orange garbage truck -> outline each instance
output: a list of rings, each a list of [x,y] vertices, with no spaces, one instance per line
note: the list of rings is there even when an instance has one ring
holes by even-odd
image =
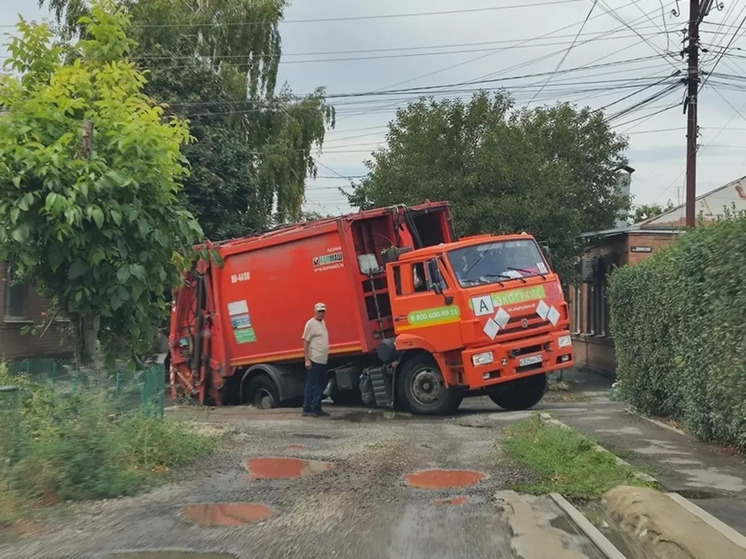
[[[418,206],[379,208],[344,216],[278,228],[260,235],[201,246],[213,250],[212,258],[199,260],[174,293],[167,363],[173,397],[183,394],[214,405],[249,403],[261,408],[296,405],[302,400],[305,370],[301,332],[317,301],[326,303],[330,348],[328,395],[338,404],[364,403],[407,410],[419,414],[447,414],[456,410],[464,397],[485,395],[507,410],[528,409],[540,401],[547,387],[546,373],[570,367],[574,362],[567,307],[558,276],[553,272],[548,252],[529,234],[455,238],[448,202],[427,202]]]

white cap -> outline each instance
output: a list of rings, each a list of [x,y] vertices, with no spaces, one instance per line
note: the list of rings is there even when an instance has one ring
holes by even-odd
[[[314,310],[318,312],[319,311],[326,311],[326,306],[324,303],[320,302],[315,305]]]

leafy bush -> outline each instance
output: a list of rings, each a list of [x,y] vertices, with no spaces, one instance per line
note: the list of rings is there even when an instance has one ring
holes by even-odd
[[[634,407],[645,413],[669,417],[682,421],[685,427],[698,437],[746,447],[746,344],[744,329],[746,325],[746,217],[729,214],[722,221],[684,233],[676,244],[636,266],[620,268],[612,274],[610,285],[611,327],[615,342],[618,365],[617,373],[624,393]]]
[[[131,494],[155,483],[173,467],[181,466],[215,449],[217,440],[195,432],[185,425],[144,415],[138,410],[120,413],[106,390],[91,390],[63,391],[52,385],[39,384],[24,376],[9,376],[5,365],[0,365],[0,384],[13,384],[20,387],[17,459],[14,463],[4,462],[0,468],[0,489],[22,495],[26,498],[48,502],[114,497]]]

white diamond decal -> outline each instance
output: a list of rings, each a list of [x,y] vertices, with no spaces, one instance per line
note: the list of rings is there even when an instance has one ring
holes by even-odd
[[[500,327],[491,317],[487,322],[483,330],[487,336],[494,340],[500,329]]]
[[[497,312],[495,316],[494,320],[501,328],[505,328],[510,320],[510,316],[508,312],[501,307],[500,307]]]
[[[558,310],[553,306],[552,306],[548,313],[547,318],[552,324],[552,325],[556,325],[559,320],[561,315],[560,314]]]
[[[550,310],[549,306],[548,306],[544,300],[541,300],[537,306],[536,311],[537,315],[541,317],[543,319],[547,319],[547,316]]]

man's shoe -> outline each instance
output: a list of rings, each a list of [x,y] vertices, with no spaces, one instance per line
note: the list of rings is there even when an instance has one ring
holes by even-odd
[[[302,412],[302,417],[309,417],[313,415],[312,413],[303,411],[305,412]]]
[[[323,411],[319,411],[315,412],[315,415],[318,417],[329,417],[330,415],[329,413],[325,412],[322,410]]]

